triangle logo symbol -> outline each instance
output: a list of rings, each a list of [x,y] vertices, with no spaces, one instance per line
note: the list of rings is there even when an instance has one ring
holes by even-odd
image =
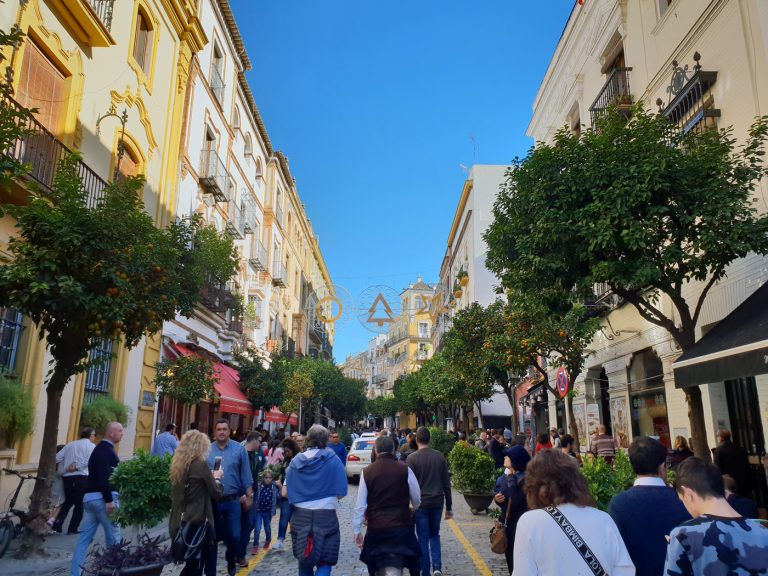
[[[380,292],[373,302],[373,303],[369,309],[367,322],[375,322],[380,328],[386,323],[390,323],[394,322],[394,318],[392,314],[392,310],[386,300]],[[383,312],[386,316],[380,315],[375,317],[379,308],[379,304],[383,308]]]

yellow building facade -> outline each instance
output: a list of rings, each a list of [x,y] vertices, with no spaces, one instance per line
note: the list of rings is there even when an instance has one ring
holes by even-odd
[[[125,175],[145,174],[144,202],[147,211],[161,227],[174,216],[179,160],[179,141],[191,56],[208,43],[197,18],[197,8],[195,0],[138,0],[129,3],[110,0],[29,0],[0,3],[0,28],[7,31],[16,25],[25,36],[19,45],[6,51],[5,65],[11,68],[13,95],[10,105],[37,109],[31,135],[21,138],[11,154],[31,167],[29,178],[44,191],[51,186],[59,159],[72,149],[81,152],[78,169],[91,198],[97,198],[117,171]],[[143,341],[132,350],[106,341],[92,351],[92,356],[105,356],[108,360],[73,379],[63,393],[58,439],[61,444],[78,437],[80,414],[84,402],[99,395],[108,395],[126,404],[133,412],[120,448],[121,457],[132,454],[137,447],[149,445],[154,395],[151,380],[160,351],[156,340]],[[32,389],[35,406],[35,433],[0,454],[0,464],[31,470],[36,468],[46,410],[45,377],[51,358],[31,321],[14,310],[0,309],[0,331],[4,345],[2,370],[15,374]],[[8,259],[7,244],[15,223],[7,216],[0,221],[0,262]],[[22,201],[27,189],[22,183],[5,192]],[[9,487],[0,483],[0,500]]]

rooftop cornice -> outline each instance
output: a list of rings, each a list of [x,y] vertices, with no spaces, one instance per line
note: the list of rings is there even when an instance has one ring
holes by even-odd
[[[228,0],[217,0],[220,9],[229,33],[231,37],[238,55],[242,62],[245,71],[251,70],[251,63],[248,56]]]

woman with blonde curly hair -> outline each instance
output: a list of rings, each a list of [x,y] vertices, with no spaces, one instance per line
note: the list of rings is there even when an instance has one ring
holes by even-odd
[[[219,481],[223,475],[221,469],[212,473],[206,461],[210,446],[210,441],[206,435],[196,430],[190,430],[184,434],[174,455],[171,465],[172,507],[169,523],[169,530],[172,541],[180,528],[182,521],[196,525],[207,524],[207,538],[199,558],[194,558],[187,561],[181,573],[182,576],[200,576],[209,558],[215,558],[216,551],[212,500],[218,500],[222,493],[222,486]]]
[[[635,576],[635,568],[615,523],[608,514],[595,508],[586,480],[574,459],[558,450],[543,450],[527,465],[524,489],[529,511],[523,514],[518,522],[514,547],[514,576],[592,576],[596,574],[609,574],[613,576]]]

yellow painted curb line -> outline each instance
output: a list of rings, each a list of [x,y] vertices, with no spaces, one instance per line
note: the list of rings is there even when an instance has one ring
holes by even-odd
[[[463,546],[474,563],[478,571],[478,575],[483,576],[493,576],[492,572],[473,546],[464,535],[457,523],[453,519],[449,519],[447,522],[456,537]]]
[[[240,569],[236,574],[236,576],[246,576],[254,569],[260,564],[270,550],[271,550],[271,546],[269,549],[260,548],[258,553],[256,555],[252,556],[247,566]]]

